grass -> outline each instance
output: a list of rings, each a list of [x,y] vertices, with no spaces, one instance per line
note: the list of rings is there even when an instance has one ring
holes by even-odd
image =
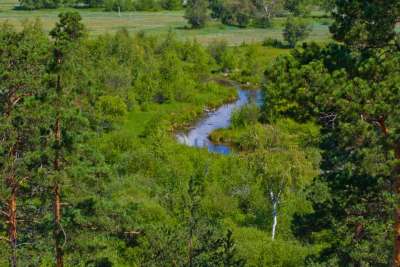
[[[240,28],[232,26],[227,26],[215,21],[210,22],[208,26],[202,29],[195,30],[187,29],[187,24],[183,16],[183,11],[140,12],[123,12],[120,16],[115,12],[105,12],[100,9],[74,9],[80,13],[88,30],[91,35],[97,35],[105,33],[112,33],[122,28],[126,28],[129,32],[134,33],[142,31],[150,34],[159,35],[164,35],[170,30],[176,33],[177,37],[181,39],[195,39],[202,43],[206,44],[218,39],[224,39],[231,44],[239,44],[245,42],[259,42],[263,40],[267,37],[281,39],[282,37],[282,25],[285,18],[277,18],[274,22],[275,26],[267,29],[253,28]],[[21,23],[25,20],[40,19],[45,30],[48,31],[52,28],[57,20],[58,13],[71,9],[64,8],[52,10],[22,11],[14,10],[13,7],[18,3],[17,0],[0,0],[0,23],[7,21],[11,24],[21,28]],[[325,42],[329,38],[328,27],[324,21],[314,20],[314,30],[308,40]]]

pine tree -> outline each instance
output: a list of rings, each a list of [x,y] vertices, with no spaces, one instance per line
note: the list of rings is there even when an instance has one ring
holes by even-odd
[[[68,51],[73,48],[74,43],[83,36],[83,27],[79,13],[75,12],[68,12],[59,14],[60,21],[56,25],[54,29],[50,32],[50,36],[54,39],[53,60],[50,66],[49,71],[52,78],[50,84],[53,88],[54,92],[52,102],[55,117],[54,126],[52,130],[53,134],[53,169],[52,173],[54,178],[53,187],[54,202],[53,203],[54,229],[54,234],[56,258],[56,266],[61,267],[64,265],[63,256],[63,239],[65,239],[65,233],[61,223],[62,216],[61,191],[61,187],[63,172],[63,162],[66,143],[63,134],[66,130],[67,125],[62,126],[63,118],[63,114],[66,114],[66,110],[72,103],[67,91],[63,88],[62,69],[66,59]]]
[[[399,233],[399,209],[394,207],[399,197],[399,143],[400,115],[397,106],[400,99],[400,71],[399,66],[400,54],[387,49],[390,57],[382,56],[382,50],[368,56],[352,53],[347,49],[333,44],[325,49],[318,49],[314,46],[306,47],[303,52],[296,52],[295,56],[282,59],[266,73],[269,81],[267,92],[269,101],[267,109],[273,110],[279,107],[278,113],[293,117],[301,121],[312,119],[318,121],[322,128],[322,138],[320,146],[323,158],[321,165],[322,173],[315,183],[310,195],[315,211],[306,222],[313,222],[317,227],[311,231],[320,232],[324,237],[323,242],[329,242],[330,246],[322,255],[322,260],[333,259],[342,264],[385,266],[391,261],[391,244],[394,239],[394,266],[400,266]],[[393,210],[395,210],[395,230],[393,233]]]
[[[39,104],[37,99],[42,87],[42,78],[45,72],[44,66],[47,51],[46,38],[38,24],[32,25],[27,24],[21,32],[17,32],[9,26],[3,25],[0,31],[0,149],[0,165],[2,179],[0,212],[4,215],[7,227],[7,238],[3,238],[10,246],[10,266],[17,267],[18,230],[17,226],[18,220],[23,214],[19,213],[20,197],[24,197],[20,191],[23,184],[28,184],[34,172],[35,149],[38,149],[40,135]]]
[[[333,13],[335,21],[330,29],[333,34],[333,37],[338,41],[343,42],[347,45],[358,49],[381,48],[387,46],[390,41],[394,39],[396,32],[395,28],[400,18],[400,2],[391,0],[375,0],[369,1],[357,0],[355,1],[336,1],[336,6]]]

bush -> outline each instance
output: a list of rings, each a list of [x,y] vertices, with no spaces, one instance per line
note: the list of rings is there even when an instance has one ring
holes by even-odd
[[[283,42],[279,40],[274,38],[269,37],[265,39],[264,38],[263,45],[263,46],[277,48],[285,48],[287,47]]]
[[[112,123],[121,123],[127,114],[128,111],[126,103],[120,97],[116,96],[103,96],[99,98],[96,104],[97,109],[103,122],[103,127],[107,129],[112,129]]]
[[[287,21],[286,21],[284,30],[283,31],[283,35],[284,39],[288,42],[289,47],[294,48],[298,42],[307,38],[311,32],[312,30],[312,26],[305,20],[300,18],[288,17]]]
[[[223,5],[223,11],[222,9],[221,17],[222,23],[230,25],[236,25],[240,27],[247,27],[250,23],[253,15],[254,9],[253,11],[254,7],[249,1],[242,0],[237,1],[227,2]]]
[[[241,109],[237,110],[233,113],[231,121],[234,128],[244,127],[250,125],[256,124],[258,121],[260,117],[260,109],[253,103],[243,106]]]
[[[162,8],[168,10],[178,10],[182,8],[182,4],[181,0],[162,0],[161,3]]]
[[[136,0],[134,4],[135,9],[141,11],[156,11],[161,10],[161,4],[159,1],[155,0]]]
[[[208,5],[207,0],[188,0],[186,8],[185,17],[188,21],[188,22],[192,27],[193,28],[200,28],[204,27],[208,19],[208,8],[207,10]]]
[[[120,11],[122,12],[127,11],[131,11],[135,9],[134,6],[134,4],[132,0],[106,0],[105,3],[105,10],[108,11]]]
[[[209,45],[209,49],[210,53],[220,67],[220,69],[224,70],[226,72],[230,71],[236,68],[239,63],[238,57],[237,56],[234,52],[232,48],[228,47],[226,41],[215,41]]]
[[[47,9],[59,8],[62,3],[61,4],[61,0],[20,0],[19,2],[20,4],[19,9],[33,10],[36,9],[42,9],[46,8]]]

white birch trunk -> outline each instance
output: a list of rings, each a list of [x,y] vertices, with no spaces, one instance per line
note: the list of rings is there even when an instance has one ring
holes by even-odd
[[[276,197],[272,191],[270,193],[273,209],[272,213],[273,219],[272,229],[271,238],[274,242],[275,239],[277,223],[277,211],[278,201],[278,197]]]

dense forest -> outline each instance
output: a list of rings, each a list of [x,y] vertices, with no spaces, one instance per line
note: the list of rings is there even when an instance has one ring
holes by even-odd
[[[400,17],[400,2],[389,0],[357,1],[336,1],[332,10],[333,23],[330,28],[333,39],[329,44],[306,43],[295,46],[308,27],[299,20],[302,15],[293,9],[284,33],[289,49],[282,50],[266,49],[273,40],[260,44],[245,44],[233,47],[219,40],[206,46],[193,41],[179,41],[172,32],[162,38],[140,33],[132,36],[125,30],[93,37],[88,35],[78,12],[62,12],[54,28],[47,34],[38,20],[24,23],[21,30],[4,23],[0,27],[0,266],[96,266],[294,266],[400,266],[400,79],[400,38],[396,26]],[[238,99],[236,84],[251,90],[261,87],[264,95],[262,106],[250,103],[234,111],[229,128],[214,131],[209,138],[215,143],[229,144],[233,152],[223,155],[177,143],[175,133],[186,130],[207,111]],[[201,4],[199,0],[187,0],[186,17],[210,6]]]

